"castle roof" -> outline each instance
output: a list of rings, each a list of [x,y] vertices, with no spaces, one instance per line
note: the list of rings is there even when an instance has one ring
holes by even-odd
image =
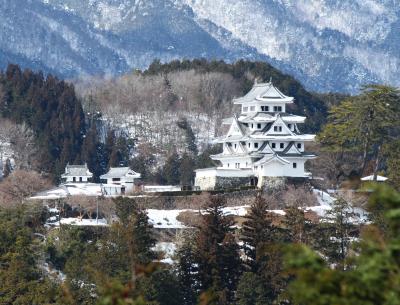
[[[125,177],[140,178],[141,174],[136,172],[132,170],[128,167],[111,167],[107,173],[103,175],[100,176],[101,179],[105,179],[118,178]]]
[[[239,122],[244,123],[266,123],[273,122],[277,119],[277,115],[278,113],[258,112],[251,112],[253,113],[245,114],[241,114],[237,119]],[[279,113],[282,119],[284,122],[289,123],[304,123],[306,117],[285,113]],[[228,125],[232,124],[234,118],[230,117],[230,118],[223,119],[223,124]]]
[[[294,99],[293,97],[289,97],[284,94],[277,88],[273,85],[271,81],[267,83],[255,83],[250,91],[244,96],[233,100],[234,104],[243,104],[261,101],[262,102],[275,102],[273,103],[279,102],[292,103]]]
[[[71,165],[67,164],[65,168],[65,172],[63,173],[61,177],[64,178],[73,176],[74,177],[92,177],[93,175],[89,170],[86,163],[83,165]]]

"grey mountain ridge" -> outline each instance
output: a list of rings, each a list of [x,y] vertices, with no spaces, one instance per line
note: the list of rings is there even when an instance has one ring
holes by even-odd
[[[4,68],[8,62],[18,63],[23,66],[54,73],[63,77],[73,77],[81,75],[117,75],[139,68],[146,68],[156,57],[164,62],[174,59],[193,58],[223,59],[229,62],[242,59],[266,61],[283,71],[296,77],[310,90],[321,91],[356,92],[362,83],[377,82],[400,86],[400,56],[398,50],[400,43],[400,6],[398,1],[380,0],[376,1],[324,0],[319,1],[269,0],[113,0],[0,0],[0,67]]]

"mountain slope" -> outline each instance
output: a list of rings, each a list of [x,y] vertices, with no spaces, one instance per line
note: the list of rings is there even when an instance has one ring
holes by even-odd
[[[166,61],[178,58],[204,58],[232,61],[242,58],[267,61],[283,71],[293,75],[312,90],[354,92],[365,82],[382,82],[400,86],[399,66],[400,58],[398,51],[400,44],[400,6],[398,0],[358,1],[344,0],[322,1],[302,0],[112,0],[0,0],[0,65],[4,67],[8,61],[16,61],[24,66],[38,67],[68,77],[84,74],[118,74],[137,68],[145,68],[156,58]]]

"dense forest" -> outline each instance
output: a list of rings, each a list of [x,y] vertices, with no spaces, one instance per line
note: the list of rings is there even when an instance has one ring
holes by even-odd
[[[399,236],[398,231],[400,195],[387,187],[376,188],[369,200],[370,222],[357,224],[350,220],[354,215],[345,199],[337,199],[324,221],[316,222],[307,218],[303,210],[296,207],[288,208],[285,216],[279,223],[265,211],[269,208],[269,201],[256,196],[245,221],[238,228],[234,218],[224,216],[222,210],[226,203],[222,197],[216,196],[205,198],[204,207],[207,212],[202,215],[197,227],[185,231],[178,242],[173,264],[160,262],[160,254],[154,251],[155,231],[149,223],[146,212],[133,199],[123,198],[113,199],[118,220],[109,227],[94,227],[90,228],[63,226],[46,234],[43,225],[46,211],[42,205],[20,205],[10,209],[0,208],[0,260],[0,303],[5,304],[150,304],[156,305],[227,304],[396,304],[399,298],[398,283],[400,278],[398,256]]]

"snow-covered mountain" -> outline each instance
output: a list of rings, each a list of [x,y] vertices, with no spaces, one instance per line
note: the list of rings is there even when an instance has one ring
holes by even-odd
[[[35,68],[39,68],[68,77],[84,74],[118,74],[137,68],[144,68],[156,58],[167,61],[177,58],[195,58],[202,57],[232,61],[240,58],[267,61],[283,71],[293,75],[305,84],[307,88],[319,91],[356,91],[363,82],[381,82],[400,86],[400,0],[192,0],[0,0],[0,66],[4,67],[7,62],[15,62]]]

